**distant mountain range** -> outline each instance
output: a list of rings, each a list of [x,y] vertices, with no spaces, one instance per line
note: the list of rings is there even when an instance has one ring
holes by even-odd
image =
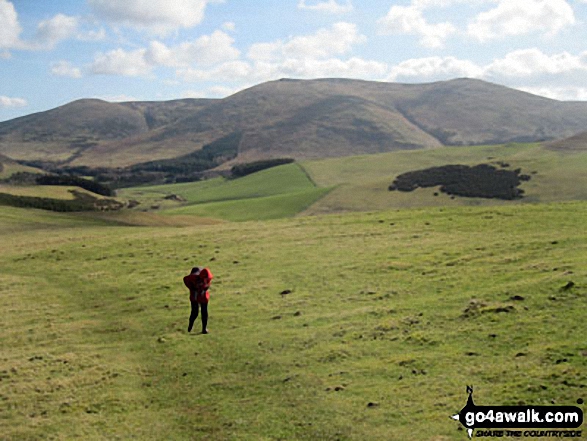
[[[425,84],[403,84],[342,79],[302,80],[282,79],[257,85],[223,99],[188,99],[160,102],[139,102],[111,103],[94,99],[79,100],[51,110],[33,114],[0,123],[0,153],[17,160],[44,160],[70,166],[78,165],[115,167],[186,155],[231,134],[238,134],[238,156],[227,164],[282,157],[301,159],[369,154],[396,150],[440,148],[444,145],[467,145],[560,140],[585,132],[573,141],[576,146],[587,137],[587,102],[563,102],[549,99],[479,80],[461,79]],[[551,148],[564,148],[554,142]]]

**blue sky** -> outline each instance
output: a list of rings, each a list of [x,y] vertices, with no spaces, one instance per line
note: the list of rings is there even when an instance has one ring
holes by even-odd
[[[111,101],[140,100],[164,100],[191,97],[224,97],[255,84],[284,77],[297,78],[342,77],[407,83],[428,82],[460,77],[478,78],[560,100],[587,100],[587,0],[372,0],[366,3],[354,0],[55,0],[0,0],[0,121],[52,108],[80,98],[99,98]]]

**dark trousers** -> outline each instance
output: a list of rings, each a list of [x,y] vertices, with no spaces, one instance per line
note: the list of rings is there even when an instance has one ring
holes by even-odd
[[[201,312],[202,328],[202,332],[207,331],[208,311],[208,307],[207,303],[199,303],[193,300],[191,303],[191,315],[190,313],[188,332],[191,332],[194,323],[198,316],[199,312],[199,307],[201,307],[202,313]]]

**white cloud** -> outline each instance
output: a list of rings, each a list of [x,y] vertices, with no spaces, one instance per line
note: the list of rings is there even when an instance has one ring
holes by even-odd
[[[133,76],[144,76],[151,72],[152,66],[146,61],[145,57],[146,49],[139,49],[134,51],[128,52],[121,49],[117,49],[106,53],[99,53],[90,67],[90,71],[94,74]]]
[[[176,66],[188,66],[193,64],[204,65],[211,65],[239,58],[240,52],[233,45],[234,39],[229,35],[222,31],[217,30],[210,35],[204,35],[193,41],[189,42],[185,42],[175,47],[170,48],[161,42],[155,41],[151,43],[146,53],[146,61],[154,65]]]
[[[241,52],[233,46],[234,40],[231,36],[222,31],[217,30],[211,34],[202,36],[193,41],[184,42],[176,46],[170,47],[159,41],[152,41],[147,48],[142,48],[131,51],[127,51],[121,48],[105,53],[99,53],[90,67],[90,71],[95,74],[101,74],[131,76],[142,76],[150,73],[152,69],[160,66],[182,68],[189,68],[193,66],[208,67],[216,65],[239,58]]]
[[[83,32],[78,33],[77,38],[82,41],[95,42],[102,41],[106,39],[107,34],[104,28],[101,28],[97,30],[91,30]]]
[[[31,49],[53,49],[59,42],[67,39],[74,35],[77,31],[78,25],[78,19],[75,17],[59,14],[48,20],[41,21],[38,26],[35,41],[30,45]]]
[[[254,74],[252,66],[250,63],[243,61],[231,61],[219,65],[209,69],[193,69],[195,68],[180,69],[176,72],[178,77],[187,82],[209,81],[213,80],[223,82],[227,82],[242,81],[246,80]]]
[[[216,3],[220,1],[204,0],[123,0],[88,0],[89,5],[97,15],[111,22],[121,24],[143,30],[148,30],[158,35],[166,35],[178,29],[195,27],[203,20],[206,6],[210,3]]]
[[[424,9],[433,5],[431,1],[419,1],[407,6],[392,6],[386,16],[378,20],[379,33],[385,35],[403,34],[420,36],[420,44],[426,47],[433,48],[438,48],[443,46],[446,39],[458,31],[451,23],[446,22],[434,24],[429,24],[423,16]]]
[[[426,81],[446,79],[457,77],[466,77],[477,78],[482,77],[484,73],[484,69],[476,64],[468,60],[461,60],[454,57],[426,57],[428,58],[410,59],[402,62],[391,68],[388,80],[393,81],[411,80]]]
[[[294,60],[288,60],[277,67],[277,77],[310,78],[324,78],[331,77],[354,78],[367,78],[376,79],[384,76],[388,68],[387,64],[375,61],[358,58],[351,58],[347,60],[334,58],[325,60],[308,59],[301,62]]]
[[[119,95],[104,95],[96,96],[92,97],[95,99],[99,99],[104,101],[113,102],[124,102],[135,101],[139,101],[141,100],[133,96],[122,94]]]
[[[70,62],[61,60],[63,61],[54,62],[51,66],[51,74],[58,76],[73,78],[81,78],[82,76],[81,70],[79,68],[72,66]]]
[[[532,94],[563,101],[587,101],[587,88],[583,87],[559,87],[553,86],[547,87],[521,87],[518,89]]]
[[[4,96],[0,96],[0,108],[24,107],[27,106],[27,102],[25,99],[21,98],[16,98]]]
[[[335,55],[341,55],[349,52],[354,45],[366,42],[366,37],[358,32],[356,25],[350,23],[340,22],[334,24],[329,28],[324,28],[320,29],[315,33],[310,35],[293,37],[285,43],[280,40],[268,43],[257,43],[252,45],[248,53],[249,58],[255,60],[273,60],[289,58],[299,59],[314,58],[325,58]]]
[[[223,86],[213,86],[204,90],[188,90],[183,92],[182,97],[185,98],[224,98],[237,92],[242,88],[231,88]]]
[[[561,100],[587,100],[585,82],[585,76],[587,72],[587,51],[577,54],[562,52],[548,55],[536,48],[513,51],[484,65],[477,64],[469,60],[458,59],[453,57],[433,57],[412,59],[404,61],[390,68],[387,81],[425,82],[451,79],[457,77],[477,78],[502,84],[539,95]]]
[[[73,36],[77,31],[79,21],[77,17],[68,16],[63,14],[59,14],[49,19],[41,21],[38,25],[34,39],[27,41],[20,40],[20,34],[22,30],[18,20],[18,15],[12,3],[6,0],[0,0],[0,49],[39,50],[51,50],[60,42]]]
[[[484,42],[495,39],[504,38],[538,32],[550,36],[554,35],[566,27],[574,25],[576,21],[572,7],[564,0],[499,0],[498,4],[494,9],[478,14],[468,26],[468,34],[478,40]]]
[[[18,16],[13,4],[6,0],[0,0],[0,48],[7,49],[13,48],[19,45],[19,37],[22,30],[18,20]]]
[[[317,78],[336,77],[366,79],[364,78],[376,79],[383,78],[388,70],[387,64],[375,61],[358,58],[352,58],[345,60],[335,58],[327,59],[286,59],[275,62],[257,61],[252,63],[241,61],[227,62],[208,70],[200,69],[184,69],[177,72],[178,77],[187,82],[212,81],[254,84],[284,77],[299,78]]]
[[[339,4],[336,0],[332,0],[320,1],[312,5],[308,5],[305,0],[299,0],[298,7],[300,9],[310,10],[328,13],[333,14],[342,14],[350,12],[354,9],[352,5],[350,0],[347,0],[346,4]]]
[[[347,59],[337,58],[351,52],[354,46],[366,42],[366,37],[360,34],[354,24],[341,22],[318,30],[312,34],[290,37],[287,41],[280,40],[269,42],[256,43],[250,46],[246,60],[236,57],[234,59],[206,66],[190,67],[182,66],[176,73],[177,77],[186,82],[213,81],[234,84],[252,84],[284,77],[309,78],[326,77],[342,77],[378,79],[385,77],[388,67],[385,63],[354,57]],[[161,55],[168,55],[160,47]]]
[[[422,9],[433,8],[444,8],[449,7],[454,5],[463,4],[472,5],[488,3],[494,3],[500,0],[412,0],[411,4],[415,7]]]
[[[508,77],[526,77],[544,74],[557,75],[567,72],[579,70],[587,72],[587,52],[584,52],[578,56],[565,52],[548,56],[536,48],[518,50],[509,53],[503,58],[495,60],[486,68],[487,74],[498,75]]]

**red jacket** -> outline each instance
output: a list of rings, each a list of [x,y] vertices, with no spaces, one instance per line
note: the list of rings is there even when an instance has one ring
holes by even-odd
[[[199,275],[193,274],[188,275],[183,278],[184,283],[190,291],[190,301],[196,301],[199,303],[208,303],[210,296],[208,292],[213,275],[207,267],[201,270]]]

